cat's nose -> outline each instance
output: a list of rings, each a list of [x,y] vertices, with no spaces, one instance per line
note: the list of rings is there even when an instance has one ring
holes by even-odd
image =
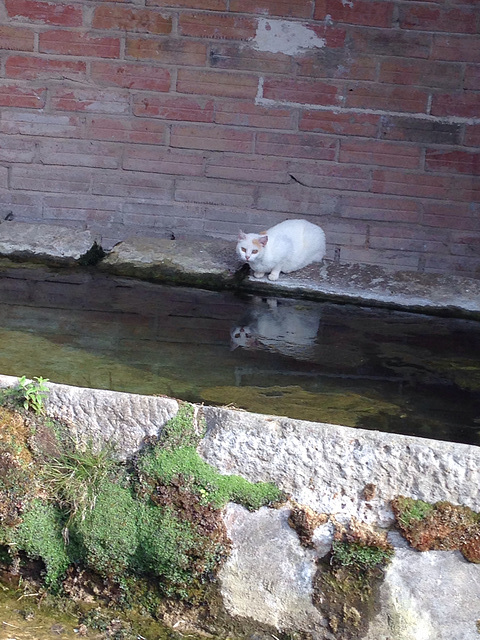
[[[245,256],[245,260],[248,261],[249,261],[250,257],[251,256],[246,255],[248,256]]]

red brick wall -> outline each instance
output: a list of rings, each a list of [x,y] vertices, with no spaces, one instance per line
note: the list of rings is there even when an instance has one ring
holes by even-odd
[[[329,258],[416,270],[480,276],[480,7],[477,0],[143,0],[107,2],[88,0],[4,0],[0,5],[0,220],[12,212],[15,220],[65,224],[99,231],[105,246],[130,235],[205,234],[235,238],[238,228],[258,230],[289,217],[306,217],[326,228]]]

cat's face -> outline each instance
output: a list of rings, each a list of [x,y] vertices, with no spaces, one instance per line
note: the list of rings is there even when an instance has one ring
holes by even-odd
[[[231,350],[234,350],[239,347],[248,348],[254,346],[255,342],[255,338],[249,326],[236,326],[231,331]]]
[[[242,261],[252,263],[261,254],[268,241],[268,236],[263,234],[256,234],[252,233],[246,234],[240,230],[237,242],[236,251]]]

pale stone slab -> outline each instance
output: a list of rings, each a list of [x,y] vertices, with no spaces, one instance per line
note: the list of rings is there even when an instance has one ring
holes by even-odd
[[[101,447],[106,444],[112,447],[114,452],[119,459],[125,459],[138,451],[145,437],[159,435],[164,425],[178,412],[178,402],[172,398],[140,395],[104,390],[82,388],[58,384],[47,382],[49,393],[44,402],[47,415],[66,421],[71,427],[71,434],[81,442],[91,441],[94,446]],[[10,376],[0,376],[0,387],[15,386],[18,379]]]
[[[24,223],[9,221],[0,224],[0,256],[18,259],[51,262],[75,262],[92,248],[97,238],[90,232],[54,225]]]
[[[446,500],[480,510],[480,448],[473,446],[332,425],[250,413],[221,408],[205,407],[208,431],[199,448],[203,457],[223,473],[238,473],[253,481],[272,481],[298,501],[321,513],[333,514],[341,521],[347,521],[353,516],[365,521],[385,526],[391,525],[393,517],[389,503],[398,494],[432,502]],[[363,498],[363,490],[367,484],[375,484],[375,496],[368,501]]]
[[[380,612],[373,621],[364,640],[478,640],[479,634],[477,623],[480,617],[480,566],[466,561],[459,552],[449,551],[440,551],[418,552],[409,548],[396,548],[395,556],[386,572],[386,577],[380,592]]]
[[[296,533],[288,526],[289,509],[276,510],[263,508],[252,514],[237,504],[229,504],[225,511],[224,520],[233,545],[232,553],[219,574],[225,606],[231,615],[253,619],[281,630],[293,629],[307,631],[315,638],[323,638],[326,624],[321,614],[312,604],[312,581],[316,570],[315,553],[302,547]]]
[[[234,282],[236,269],[241,265],[236,264],[233,244],[223,240],[202,240],[197,241],[175,240],[160,238],[138,238],[131,238],[116,245],[99,266],[103,270],[114,274],[164,282],[219,288],[226,286]]]

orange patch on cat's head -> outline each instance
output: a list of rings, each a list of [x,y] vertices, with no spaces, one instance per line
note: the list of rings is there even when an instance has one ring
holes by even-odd
[[[258,234],[261,235],[267,235],[268,231],[266,230],[264,231],[262,231]]]
[[[257,239],[253,239],[252,244],[259,248],[263,247],[262,246],[261,242]]]

